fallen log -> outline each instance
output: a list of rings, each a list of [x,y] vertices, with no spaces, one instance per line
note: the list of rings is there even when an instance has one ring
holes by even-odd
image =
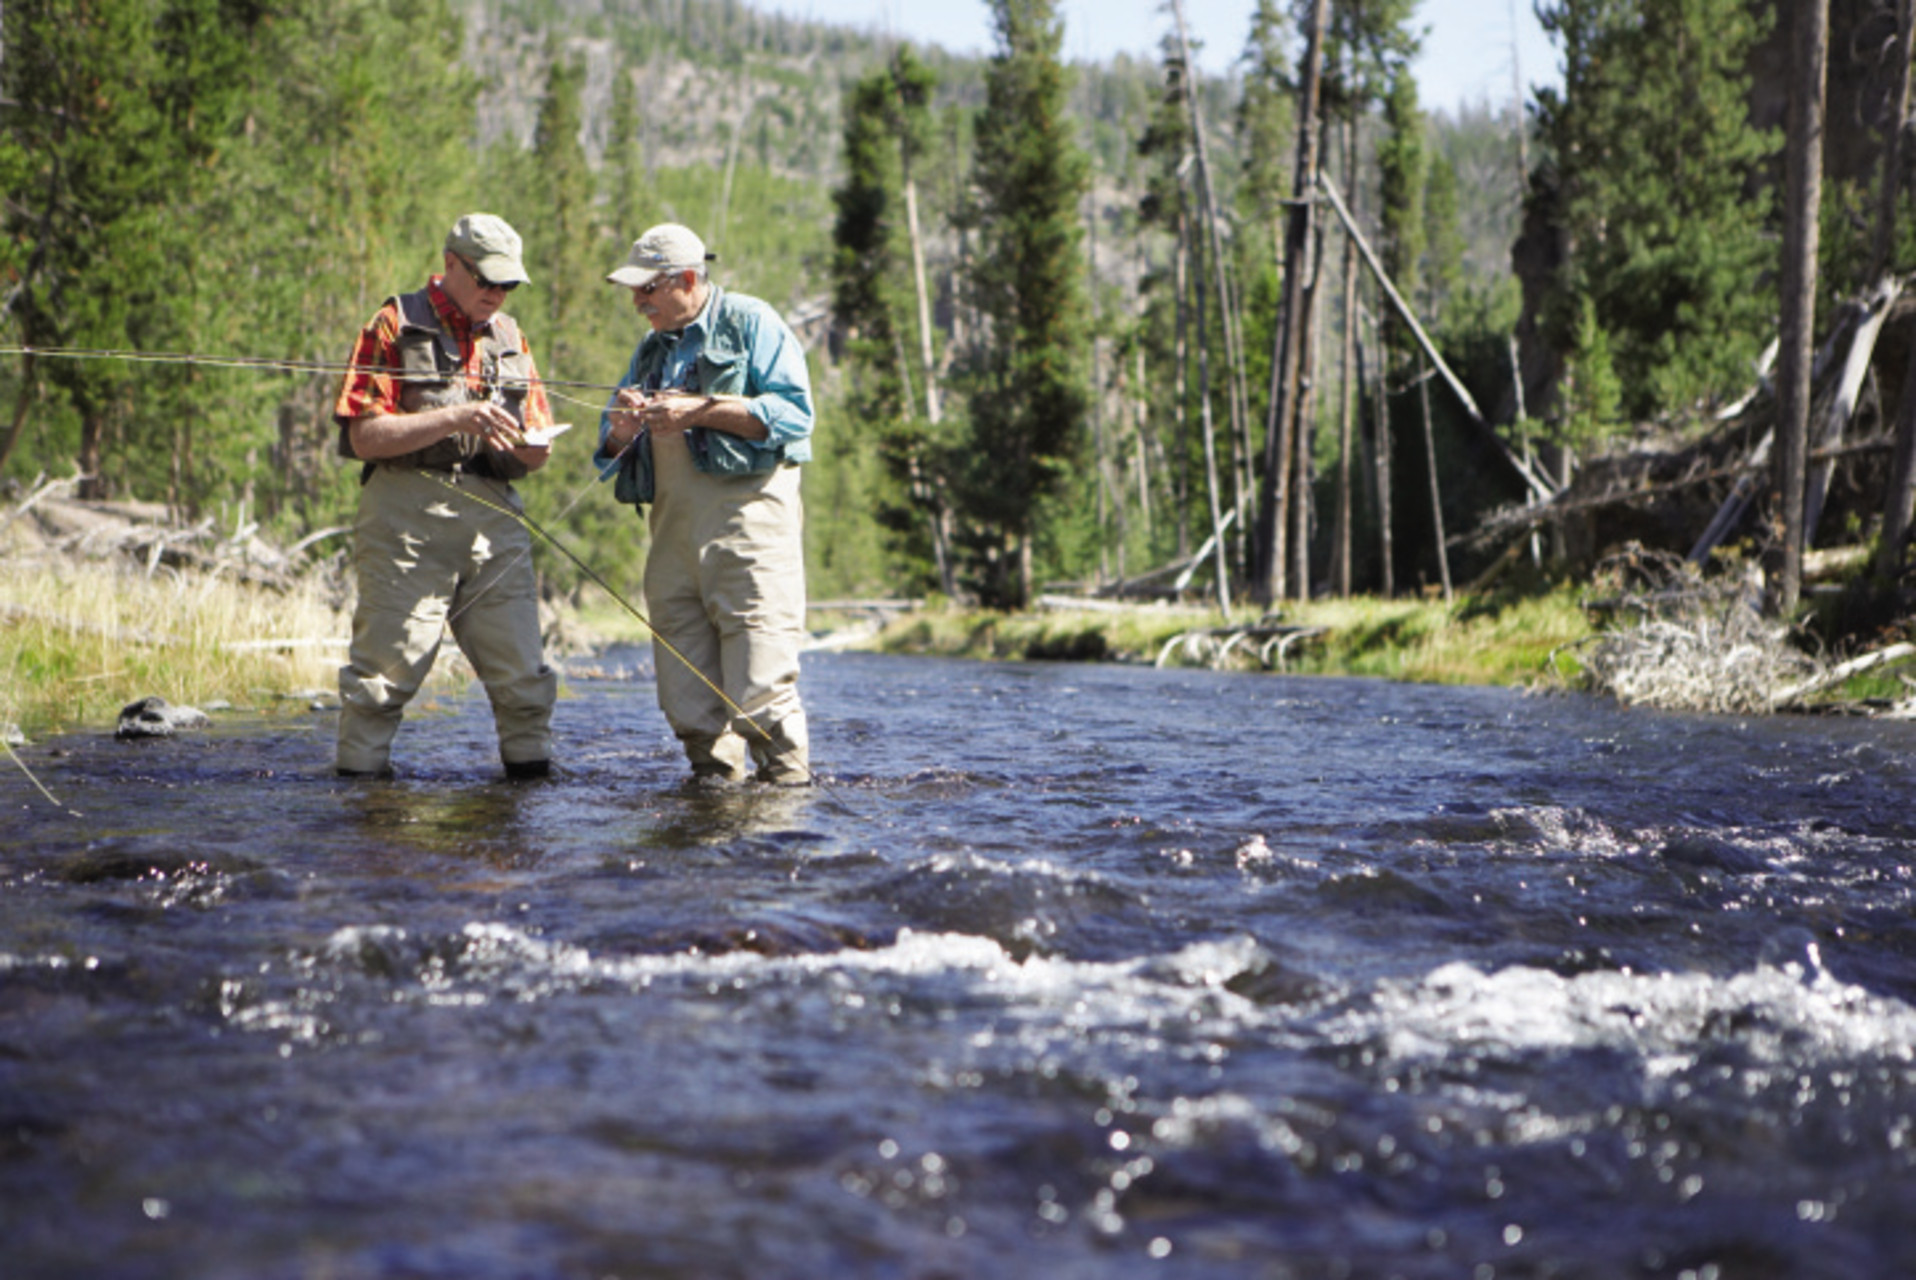
[[[1254,643],[1257,662],[1262,668],[1284,670],[1293,646],[1326,634],[1327,628],[1316,626],[1262,624],[1254,626],[1195,629],[1175,635],[1162,646],[1154,664],[1157,668],[1165,668],[1174,650],[1215,669],[1220,668],[1240,647],[1249,652]]]
[[[1809,678],[1776,692],[1773,703],[1778,710],[1798,706],[1806,696],[1840,684],[1855,676],[1886,665],[1916,657],[1916,644],[1898,643],[1831,667]]]

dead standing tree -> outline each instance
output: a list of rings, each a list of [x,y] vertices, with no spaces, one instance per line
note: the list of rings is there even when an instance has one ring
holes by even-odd
[[[1828,0],[1806,0],[1797,8],[1785,163],[1785,214],[1781,272],[1781,338],[1778,371],[1778,442],[1775,477],[1780,494],[1782,546],[1773,604],[1784,618],[1796,612],[1801,586],[1812,357],[1828,35]]]
[[[1200,215],[1204,223],[1204,236],[1211,252],[1211,277],[1223,331],[1227,367],[1231,425],[1233,489],[1232,506],[1241,520],[1248,500],[1248,459],[1245,455],[1247,399],[1240,317],[1231,286],[1223,233],[1224,219],[1216,199],[1202,110],[1197,94],[1197,76],[1191,53],[1181,0],[1171,0],[1184,74],[1181,80],[1192,137]],[[1219,576],[1223,578],[1224,568],[1220,561]]]
[[[1215,284],[1224,329],[1227,360],[1234,351],[1228,286],[1225,280],[1221,233],[1210,181],[1202,123],[1192,82],[1196,72],[1191,62],[1181,3],[1172,0],[1182,67],[1181,81],[1192,130],[1199,214],[1204,226],[1193,242],[1193,259],[1198,272],[1196,318],[1199,371],[1199,404],[1210,525],[1215,544],[1215,592],[1220,612],[1228,613],[1230,602],[1229,572],[1217,462],[1211,391],[1211,350],[1207,335],[1210,285]],[[1232,393],[1234,416],[1238,398]],[[1207,265],[1207,241],[1211,251]]]
[[[1268,605],[1287,596],[1287,532],[1290,513],[1291,464],[1296,432],[1301,431],[1300,386],[1307,349],[1307,318],[1314,302],[1316,282],[1311,272],[1316,234],[1314,194],[1319,174],[1319,124],[1324,38],[1328,22],[1329,0],[1314,0],[1302,75],[1297,160],[1293,187],[1294,195],[1286,226],[1282,300],[1276,331],[1263,472],[1253,556],[1259,571],[1257,597]]]

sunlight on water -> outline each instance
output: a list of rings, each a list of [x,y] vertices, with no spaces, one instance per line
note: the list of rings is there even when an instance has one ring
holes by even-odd
[[[1916,774],[1916,725],[1635,715],[1570,697],[1103,667],[991,666],[835,654],[807,660],[823,790],[689,796],[645,683],[579,680],[560,708],[561,775],[543,787],[499,783],[481,694],[407,724],[398,783],[348,787],[330,777],[330,722],[246,722],[139,748],[86,735],[29,752],[84,821],[46,807],[17,779],[0,780],[11,827],[0,837],[0,1224],[19,1275],[256,1277],[955,1276],[1876,1276],[1916,1271],[1916,942],[1905,801]]]

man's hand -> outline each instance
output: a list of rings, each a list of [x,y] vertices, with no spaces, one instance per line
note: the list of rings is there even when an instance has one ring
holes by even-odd
[[[614,452],[624,450],[647,425],[646,412],[652,394],[633,387],[623,387],[616,392],[616,401],[619,407],[612,409],[606,443]]]
[[[642,421],[655,437],[662,438],[681,434],[691,426],[699,425],[698,419],[710,402],[708,397],[680,392],[668,392],[654,395],[641,412]]]
[[[493,401],[476,401],[459,407],[463,412],[452,433],[479,437],[489,448],[509,450],[523,442],[523,430],[511,413]]]

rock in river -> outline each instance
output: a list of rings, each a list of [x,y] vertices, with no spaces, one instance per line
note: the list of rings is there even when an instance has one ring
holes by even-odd
[[[210,724],[210,717],[197,707],[173,706],[159,696],[148,696],[125,706],[120,713],[114,737],[120,740],[167,737],[185,729],[200,728]]]

